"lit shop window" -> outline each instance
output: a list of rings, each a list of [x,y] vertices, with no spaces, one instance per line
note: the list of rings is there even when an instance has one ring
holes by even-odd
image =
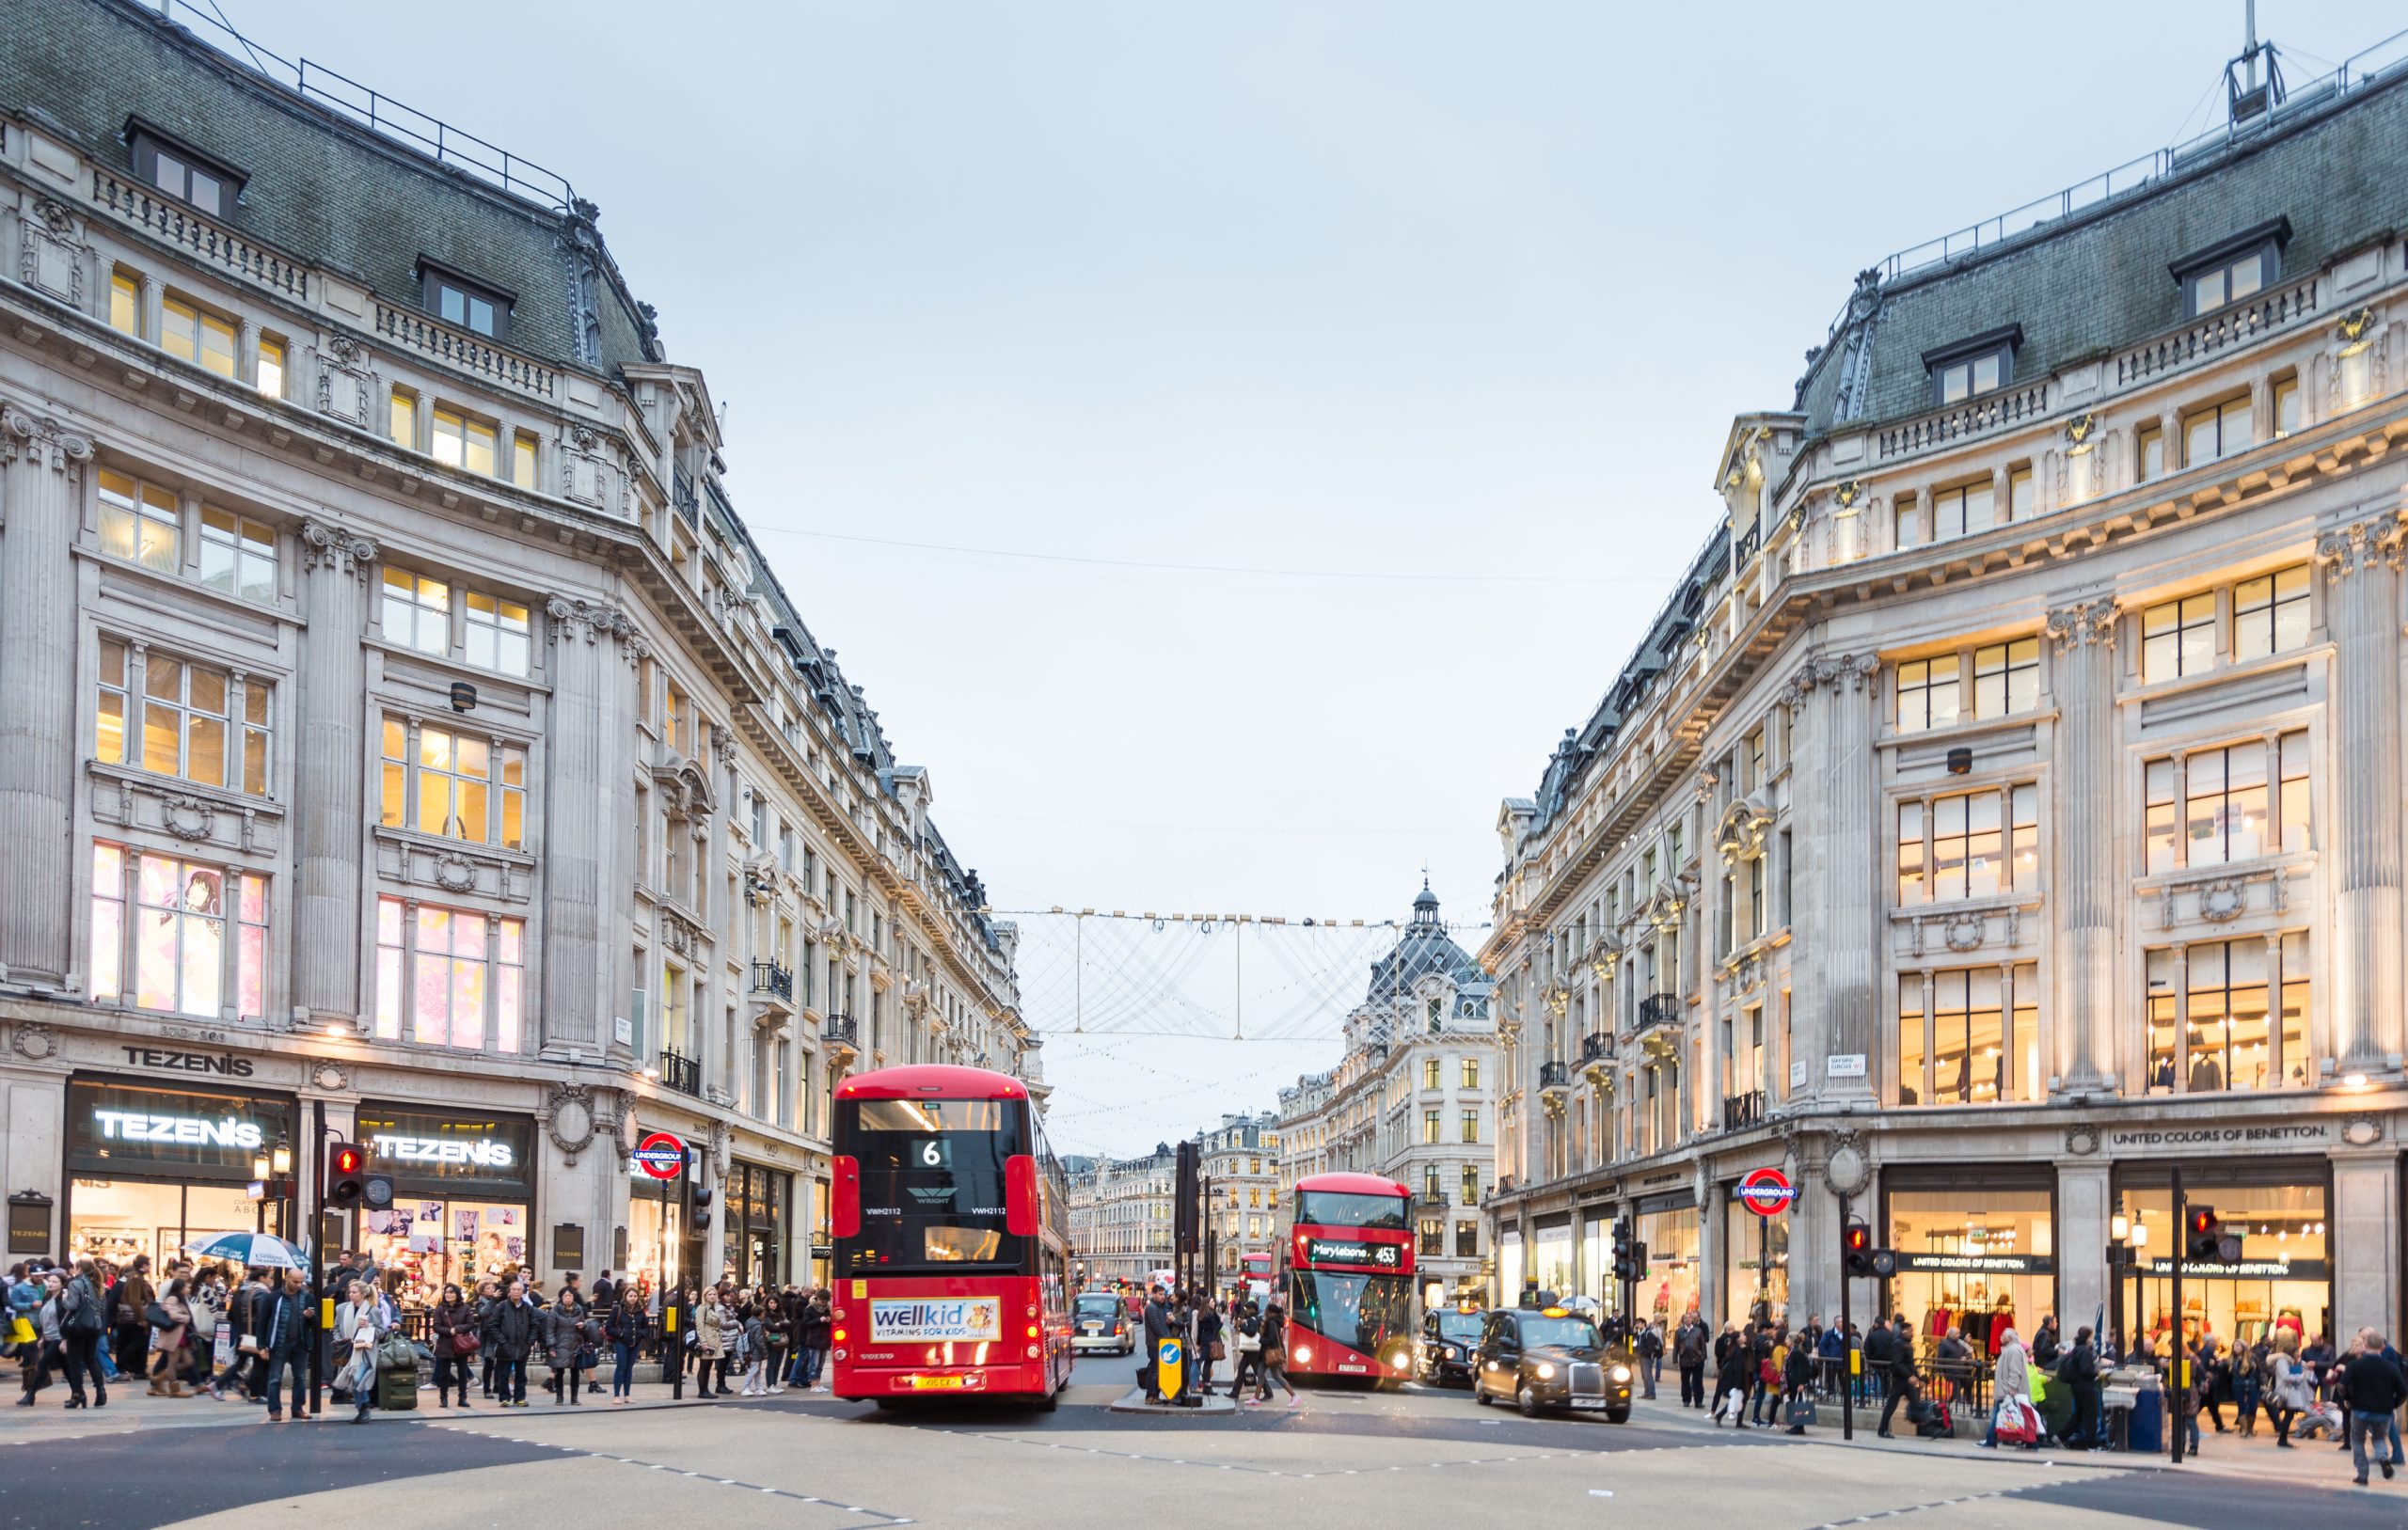
[[[255,874],[97,842],[92,858],[90,990],[95,1001],[131,1003],[143,1010],[214,1018],[230,1010],[241,1018],[263,1017],[268,922],[265,877]]]
[[[379,897],[377,915],[377,1003],[375,1023],[377,1038],[508,1054],[521,1050],[524,1011],[525,963],[523,921]]]

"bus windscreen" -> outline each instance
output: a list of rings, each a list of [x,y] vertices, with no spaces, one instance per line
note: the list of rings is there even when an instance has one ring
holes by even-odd
[[[849,1103],[857,1113],[839,1151],[848,1151],[859,1165],[861,1217],[859,1235],[846,1241],[844,1273],[1016,1270],[1024,1262],[1026,1239],[1007,1232],[1006,1165],[1022,1139],[1021,1103],[1009,1100],[866,1099]]]

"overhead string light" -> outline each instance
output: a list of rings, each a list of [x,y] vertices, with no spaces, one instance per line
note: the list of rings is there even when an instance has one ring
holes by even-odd
[[[1236,1042],[1337,1038],[1345,1014],[1362,1002],[1372,967],[1391,950],[1410,922],[1397,919],[1346,919],[1222,913],[1168,913],[1059,907],[989,911],[1019,924],[1020,1012],[1039,1031],[1074,1035],[1154,1035]],[[1489,924],[1445,925],[1450,934],[1485,931]]]

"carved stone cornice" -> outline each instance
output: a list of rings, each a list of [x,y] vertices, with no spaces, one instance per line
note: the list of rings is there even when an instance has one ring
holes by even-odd
[[[311,518],[304,521],[299,530],[304,570],[314,572],[322,568],[340,575],[364,579],[380,553],[375,544],[367,537],[336,523]]]
[[[2052,609],[2047,616],[2045,630],[2055,651],[2059,653],[2094,644],[2112,646],[2115,640],[2118,608],[2114,597],[2101,597]]]
[[[63,473],[93,458],[92,439],[53,418],[33,416],[14,404],[0,404],[0,462],[31,461]]]
[[[2402,566],[2403,542],[2408,542],[2400,512],[2386,512],[2368,519],[2328,530],[2319,536],[2315,550],[2317,560],[2324,566],[2328,578],[2337,580],[2384,565],[2397,572]]]
[[[1817,653],[1809,654],[1778,696],[1781,703],[1794,710],[1800,709],[1818,690],[1836,696],[1844,691],[1877,696],[1878,657],[1873,654],[1831,655]]]

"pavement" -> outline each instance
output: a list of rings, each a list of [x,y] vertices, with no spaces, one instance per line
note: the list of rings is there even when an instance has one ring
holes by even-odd
[[[1829,1530],[1878,1518],[1912,1517],[1915,1530],[2258,1530],[2296,1523],[2329,1530],[2398,1530],[2408,1523],[2408,1487],[2351,1489],[2345,1459],[2329,1449],[2285,1452],[2210,1435],[2208,1456],[2177,1471],[2139,1458],[1987,1452],[1969,1445],[1729,1430],[1668,1402],[1642,1403],[1626,1426],[1476,1407],[1463,1391],[1307,1391],[1303,1405],[1172,1418],[1113,1412],[1129,1389],[1130,1362],[1085,1360],[1056,1412],[969,1399],[888,1412],[812,1393],[673,1405],[657,1395],[636,1407],[421,1410],[347,1427],[348,1410],[271,1428],[253,1407],[113,1394],[110,1408],[61,1413],[55,1387],[37,1409],[0,1408],[0,1528],[309,1525],[313,1530],[405,1523],[413,1530],[554,1524],[570,1503],[582,1521],[863,1530],[904,1523],[1059,1530],[1122,1525],[1158,1511],[1205,1524],[1297,1521],[1405,1526],[1517,1522],[1687,1530],[1706,1519],[1765,1530]]]

